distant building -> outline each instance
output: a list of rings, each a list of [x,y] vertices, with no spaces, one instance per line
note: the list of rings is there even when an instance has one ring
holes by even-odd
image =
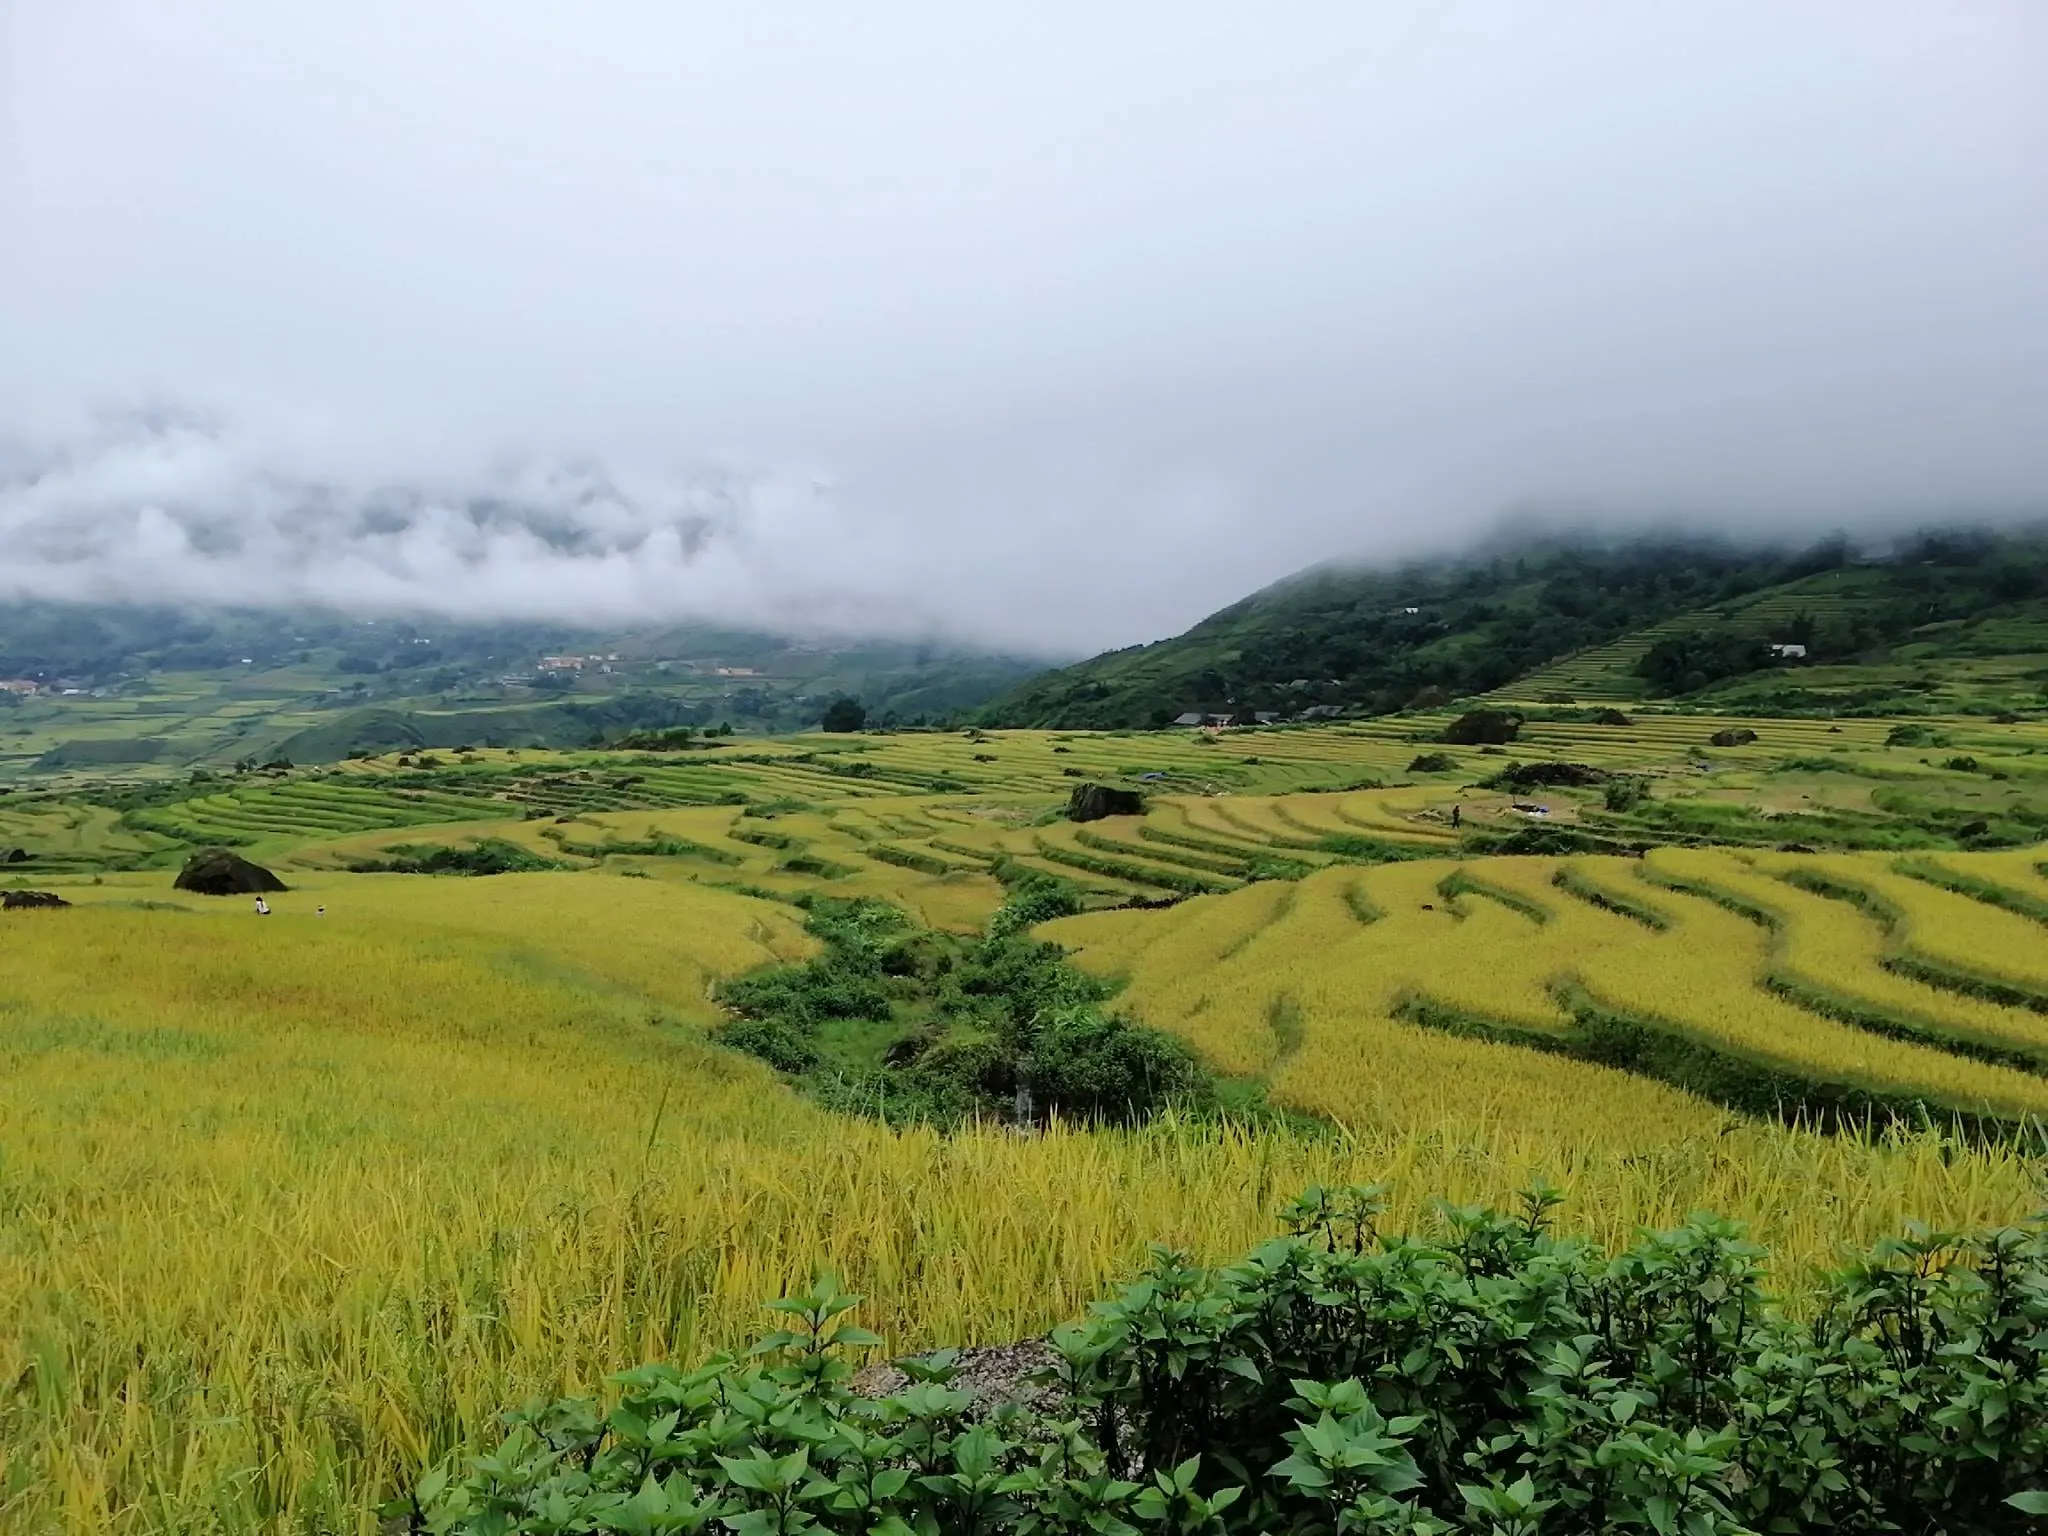
[[[580,671],[584,664],[584,657],[558,654],[557,656],[544,656],[540,659],[539,668],[544,671]]]
[[[1343,713],[1341,705],[1315,705],[1301,711],[1299,718],[1305,720],[1335,719]]]
[[[1805,659],[1808,654],[1808,646],[1797,643],[1773,643],[1768,648],[1778,659]]]
[[[32,679],[14,679],[12,680],[0,680],[0,691],[16,695],[32,695],[40,692],[41,685]]]
[[[1187,712],[1178,716],[1171,722],[1174,726],[1185,727],[1199,727],[1209,722],[1209,717],[1200,712]]]

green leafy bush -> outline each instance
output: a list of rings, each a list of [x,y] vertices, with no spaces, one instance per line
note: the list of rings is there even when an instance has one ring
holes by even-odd
[[[1639,775],[1622,775],[1610,781],[1603,790],[1603,805],[1607,811],[1619,814],[1634,811],[1650,798],[1649,780]]]
[[[506,873],[560,870],[568,867],[559,861],[544,857],[506,839],[481,837],[461,846],[416,844],[395,845],[385,849],[386,858],[351,862],[347,867],[354,873],[384,872],[439,875],[482,876]]]
[[[1080,909],[1079,890],[1060,878],[1008,866],[1009,900],[980,940],[915,927],[901,911],[877,901],[809,898],[807,928],[825,947],[803,964],[773,967],[726,984],[719,996],[734,1017],[719,1027],[718,1038],[790,1074],[832,1108],[890,1119],[948,1124],[975,1117],[1129,1123],[1179,1102],[1207,1110],[1214,1097],[1208,1075],[1178,1040],[1104,1009],[1110,987],[1068,964],[1059,946],[1029,938],[1030,924]]]
[[[565,1536],[569,1533],[1099,1533],[1561,1536],[1725,1536],[1818,1530],[1997,1536],[2029,1530],[2048,1508],[2048,1238],[2037,1226],[1965,1237],[1916,1229],[1879,1247],[1836,1277],[1797,1319],[1764,1295],[1760,1251],[1734,1226],[1706,1214],[1612,1256],[1548,1230],[1555,1192],[1534,1190],[1515,1214],[1449,1206],[1425,1235],[1380,1235],[1380,1189],[1309,1190],[1284,1212],[1289,1230],[1233,1265],[1205,1269],[1160,1249],[1136,1283],[1053,1337],[1055,1362],[1041,1396],[980,1411],[955,1381],[955,1352],[900,1363],[908,1384],[886,1397],[857,1396],[844,1354],[883,1342],[846,1321],[857,1300],[828,1283],[770,1305],[786,1322],[740,1359],[719,1358],[694,1371],[650,1364],[615,1377],[616,1407],[580,1400],[537,1403],[508,1416],[504,1441],[462,1469],[436,1467],[393,1512],[410,1530],[457,1536]]]
[[[1073,882],[1049,873],[1006,863],[994,872],[1005,884],[1006,900],[989,924],[990,937],[1001,938],[1025,931],[1040,923],[1079,913],[1085,908],[1081,889]]]

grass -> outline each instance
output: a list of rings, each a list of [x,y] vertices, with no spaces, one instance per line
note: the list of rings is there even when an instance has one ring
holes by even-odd
[[[1932,829],[1930,851],[1894,870],[1889,852],[1655,849],[1647,858],[1482,858],[1461,852],[1447,817],[1495,834],[1521,825],[1505,795],[1403,775],[1438,719],[1392,719],[1201,746],[1182,736],[1019,732],[788,741],[652,767],[608,754],[481,753],[422,771],[382,757],[336,771],[0,795],[1,883],[60,890],[75,907],[0,917],[0,1529],[34,1532],[374,1532],[376,1504],[423,1463],[486,1437],[498,1410],[534,1395],[599,1390],[606,1374],[647,1357],[691,1361],[754,1335],[758,1304],[834,1267],[893,1350],[1023,1337],[1075,1313],[1163,1241],[1222,1258],[1266,1235],[1274,1202],[1307,1184],[1392,1180],[1402,1223],[1428,1198],[1505,1200],[1541,1173],[1572,1191],[1564,1224],[1612,1245],[1704,1206],[1749,1220],[1795,1280],[1916,1217],[1946,1228],[2022,1218],[2039,1206],[2041,1164],[1996,1128],[2048,1112],[2048,1078],[2023,1066],[2048,1029],[2032,1009],[1928,984],[1896,955],[2038,993],[2042,849],[1972,850],[1914,808],[1886,810],[1871,793],[1902,784],[1940,805],[2031,806],[2048,730],[1949,722],[1955,751],[2011,765],[2006,781],[1925,766],[1879,722],[1755,721],[1763,740],[1691,766],[1713,720],[1641,712],[1630,728],[1535,718],[1511,752],[1643,772],[1657,797],[1737,807],[1747,823],[1815,806]],[[710,1037],[722,980],[815,952],[792,901],[810,892],[886,900],[929,928],[979,933],[1003,900],[999,863],[1073,875],[1095,909],[1039,929],[1119,988],[1115,1005],[1313,1121],[1234,1129],[1170,1119],[1123,1131],[893,1128],[828,1112]],[[268,917],[169,889],[191,837],[238,836],[292,885]],[[575,868],[461,881],[345,871],[400,846],[457,850],[490,840]],[[1075,827],[1058,819],[1073,768],[1116,784],[1161,771],[1146,815]],[[1827,1133],[1829,1105],[1923,1104],[1928,1124],[1873,1136]],[[1659,1049],[1584,1060],[1588,1042],[1655,1026]],[[1877,894],[1875,909],[1788,882],[1801,868]],[[1600,816],[1598,790],[1549,795],[1559,825]],[[1727,1083],[1786,1085],[1760,1113]]]
[[[1306,1183],[1392,1177],[1405,1201],[1506,1195],[1540,1169],[1575,1189],[1571,1221],[1612,1241],[1702,1203],[1752,1213],[1798,1265],[1825,1262],[1840,1240],[1878,1235],[1908,1212],[1959,1224],[2015,1215],[2032,1196],[2018,1157],[1912,1140],[1890,1149],[1682,1115],[1632,1139],[1481,1105],[1318,1137],[1164,1124],[1133,1132],[938,1136],[844,1121],[813,1109],[702,1036],[707,978],[804,942],[780,908],[717,893],[587,874],[449,883],[318,876],[267,921],[189,900],[175,913],[123,905],[154,886],[125,882],[79,891],[86,906],[9,925],[33,975],[10,992],[0,1092],[8,1132],[0,1178],[0,1373],[17,1386],[0,1407],[0,1525],[80,1531],[372,1529],[371,1508],[400,1477],[486,1430],[496,1409],[534,1394],[594,1390],[609,1371],[640,1358],[694,1359],[751,1333],[757,1306],[827,1264],[873,1298],[863,1317],[897,1349],[1030,1333],[1074,1312],[1161,1239],[1216,1258],[1257,1239],[1277,1198]],[[1314,1009],[1282,1000],[1245,1021],[1269,1042],[1299,1030],[1301,1056],[1313,1049]]]

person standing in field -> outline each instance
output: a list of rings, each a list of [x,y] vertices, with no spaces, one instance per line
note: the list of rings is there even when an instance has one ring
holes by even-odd
[[[255,900],[255,910],[258,915],[269,915],[270,909],[265,898],[258,894]]]
[[[1454,830],[1461,826],[1462,814],[1462,805],[1454,805],[1451,817],[1451,824]]]

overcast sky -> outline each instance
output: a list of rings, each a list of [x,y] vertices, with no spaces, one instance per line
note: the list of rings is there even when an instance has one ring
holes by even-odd
[[[305,599],[618,621],[658,613],[941,630],[1069,651],[1153,638],[1312,560],[1452,546],[1518,507],[1679,523],[1820,527],[1967,510],[2048,510],[2048,6],[2037,0],[1430,3],[685,3],[681,0],[6,0],[0,7],[0,593]]]

